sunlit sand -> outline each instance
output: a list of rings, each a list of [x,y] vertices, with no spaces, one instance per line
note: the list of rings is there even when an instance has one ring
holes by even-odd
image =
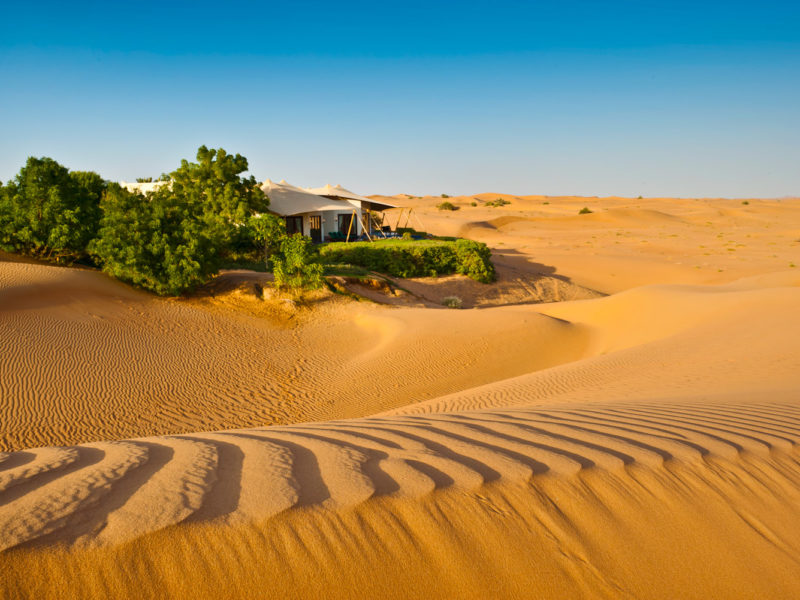
[[[303,306],[256,297],[257,273],[226,273],[194,299],[160,300],[95,272],[4,260],[0,266],[0,596],[37,598],[94,597],[439,598],[792,598],[800,595],[800,199],[757,200],[581,198],[481,194],[450,199],[460,210],[437,211],[441,199],[392,196],[392,203],[413,207],[418,229],[478,239],[492,247],[500,279],[489,287],[459,276],[405,281],[400,296],[364,291],[375,303],[323,292]],[[466,310],[445,310],[440,300],[459,295]],[[483,206],[497,197],[511,202],[503,207]]]

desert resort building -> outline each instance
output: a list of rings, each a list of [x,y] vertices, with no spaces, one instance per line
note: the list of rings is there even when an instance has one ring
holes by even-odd
[[[333,186],[329,184],[318,188],[302,188],[291,185],[285,181],[275,182],[268,179],[260,186],[270,200],[269,211],[284,218],[288,234],[300,233],[311,238],[316,243],[327,241],[350,241],[363,238],[370,239],[376,236],[381,236],[387,228],[383,226],[383,211],[397,206],[358,195],[338,185]],[[145,194],[152,193],[169,182],[128,182],[120,181],[120,185],[129,191]]]
[[[299,188],[283,181],[277,183],[267,180],[261,187],[270,200],[270,211],[283,217],[286,221],[288,234],[299,233],[311,237],[313,242],[332,241],[347,241],[362,237],[370,238],[376,235],[381,235],[382,211],[396,206],[383,202],[379,202],[354,193],[338,185],[315,188]]]

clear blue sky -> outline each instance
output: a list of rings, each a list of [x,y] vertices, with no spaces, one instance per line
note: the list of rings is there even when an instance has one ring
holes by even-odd
[[[732,197],[800,195],[800,2],[635,1],[351,2],[198,2],[4,2],[0,27],[0,179],[11,179],[29,155],[50,156],[73,169],[96,170],[108,179],[131,179],[170,171],[203,144],[247,155],[252,174],[307,186],[340,183],[362,193],[476,193],[488,191],[537,194],[724,196]]]

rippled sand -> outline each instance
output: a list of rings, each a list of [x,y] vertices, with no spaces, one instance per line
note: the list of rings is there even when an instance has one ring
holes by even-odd
[[[459,311],[379,306],[334,298],[289,320],[264,319],[208,303],[156,300],[96,273],[0,261],[0,470],[0,594],[4,597],[360,597],[725,598],[790,598],[800,595],[800,276],[788,263],[800,263],[800,219],[797,201],[644,201],[645,208],[623,207],[622,200],[577,199],[598,204],[590,222],[569,215],[571,204],[512,197],[505,222],[487,227],[463,210],[440,216],[431,199],[418,201],[418,211],[433,224],[483,233],[504,261],[504,276],[525,285],[545,273],[610,296],[583,300]],[[707,248],[719,234],[747,241],[725,272],[675,266],[675,256],[705,252],[686,245],[688,236]],[[659,243],[661,250],[622,251],[612,243],[622,218]],[[601,239],[584,264],[570,257],[562,265],[548,243],[569,244],[580,237]],[[706,233],[709,211],[716,211],[718,222]]]

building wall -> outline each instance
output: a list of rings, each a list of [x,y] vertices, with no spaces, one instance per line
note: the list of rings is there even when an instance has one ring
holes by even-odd
[[[311,221],[310,217],[318,215],[322,217],[322,232],[323,240],[333,231],[338,231],[338,215],[353,215],[353,210],[347,210],[343,211],[333,211],[313,212],[303,213],[297,216],[302,217],[302,231],[303,235],[311,237],[310,227]],[[356,237],[362,233],[363,228],[360,222],[361,214],[359,209],[355,209],[356,213],[355,217],[356,221],[353,226],[351,236]]]

